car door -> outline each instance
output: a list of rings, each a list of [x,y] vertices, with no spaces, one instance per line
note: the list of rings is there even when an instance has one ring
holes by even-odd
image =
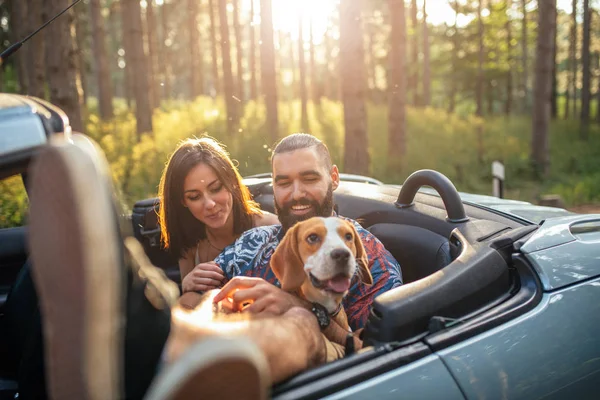
[[[332,400],[343,399],[375,399],[380,400],[391,399],[440,399],[451,400],[465,399],[460,389],[438,355],[432,354],[424,358],[399,368],[390,371],[323,398]]]
[[[6,298],[19,271],[25,262],[27,257],[26,242],[27,229],[25,225],[27,208],[27,194],[22,180],[21,175],[14,175],[4,180],[0,181],[0,310],[5,302]]]

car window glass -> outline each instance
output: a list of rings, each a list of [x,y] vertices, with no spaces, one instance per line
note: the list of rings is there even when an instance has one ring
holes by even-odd
[[[0,181],[0,229],[22,226],[25,225],[28,207],[28,197],[20,175],[16,175]]]

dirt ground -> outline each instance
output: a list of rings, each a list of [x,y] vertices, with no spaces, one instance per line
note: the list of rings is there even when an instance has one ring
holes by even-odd
[[[574,212],[582,214],[600,214],[600,204],[590,204],[586,205],[583,205],[568,207],[568,210]]]

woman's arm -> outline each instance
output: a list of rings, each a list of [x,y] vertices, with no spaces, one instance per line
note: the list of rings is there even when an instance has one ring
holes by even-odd
[[[181,278],[182,281],[193,269],[195,265],[194,264],[194,249],[192,249],[187,251],[184,257],[179,259],[179,266]]]

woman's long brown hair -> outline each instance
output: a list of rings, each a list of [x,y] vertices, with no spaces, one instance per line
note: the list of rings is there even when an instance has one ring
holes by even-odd
[[[241,176],[226,150],[215,139],[208,137],[189,139],[182,142],[168,160],[160,181],[159,192],[160,205],[158,214],[161,231],[161,240],[163,247],[167,249],[173,254],[180,258],[184,256],[186,251],[196,246],[199,241],[206,238],[205,224],[195,218],[183,204],[184,198],[184,181],[190,170],[202,163],[212,168],[221,182],[232,195],[232,206],[234,233],[239,234],[253,227],[252,216],[261,212],[258,204],[252,198],[248,189],[242,182]]]

